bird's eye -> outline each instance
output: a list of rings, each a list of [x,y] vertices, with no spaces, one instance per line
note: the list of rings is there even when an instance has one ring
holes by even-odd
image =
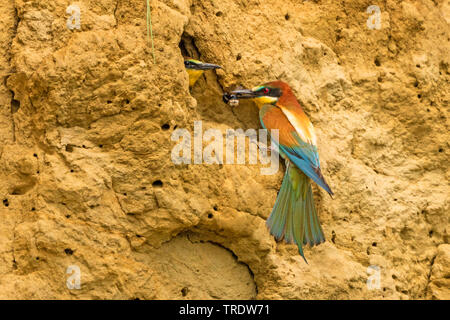
[[[264,88],[263,91],[264,94],[268,94],[270,90],[268,89],[270,88]]]
[[[184,61],[185,66],[187,66],[191,63],[189,61]]]

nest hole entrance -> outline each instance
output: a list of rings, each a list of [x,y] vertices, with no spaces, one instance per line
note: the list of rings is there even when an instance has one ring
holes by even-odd
[[[163,186],[163,182],[161,180],[157,180],[153,182],[152,185],[154,187],[161,187]]]

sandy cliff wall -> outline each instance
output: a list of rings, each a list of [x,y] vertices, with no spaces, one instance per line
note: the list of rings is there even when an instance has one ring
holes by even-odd
[[[181,298],[346,299],[450,299],[449,192],[449,40],[450,6],[448,1],[313,1],[151,0],[156,63],[146,39],[145,0],[1,0],[0,11],[0,298],[64,298],[177,299]],[[327,242],[305,251],[309,264],[305,264],[294,246],[275,242],[264,226],[284,175],[261,176],[258,165],[174,165],[169,157],[174,144],[170,139],[174,128],[192,128],[195,120],[202,120],[204,129],[259,128],[256,106],[247,102],[234,109],[220,101],[222,92],[238,85],[253,86],[278,78],[290,83],[316,128],[323,171],[336,195],[333,200],[316,187],[315,197]],[[223,65],[223,70],[205,73],[190,93],[179,43],[192,57]],[[66,8],[73,3],[81,8],[81,29],[68,30]],[[81,270],[81,290],[68,290],[66,269],[73,264]],[[368,6],[377,4],[381,10],[381,30],[367,28]],[[367,283],[369,265],[381,268],[380,290],[368,290]]]

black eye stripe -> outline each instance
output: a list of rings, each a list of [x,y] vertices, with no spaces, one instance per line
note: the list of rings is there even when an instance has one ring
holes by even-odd
[[[279,97],[281,96],[281,90],[278,88],[273,88],[263,87],[257,91],[260,96],[264,96]]]

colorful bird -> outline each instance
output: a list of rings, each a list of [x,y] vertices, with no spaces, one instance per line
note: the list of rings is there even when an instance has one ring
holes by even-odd
[[[189,86],[193,88],[194,85],[203,73],[207,70],[219,69],[221,66],[215,64],[205,63],[202,62],[194,59],[189,58],[185,58],[184,63],[188,73],[189,77]]]
[[[314,204],[311,179],[329,193],[333,195],[321,172],[317,144],[317,140],[313,126],[294,95],[289,85],[281,81],[274,81],[252,89],[243,89],[224,94],[223,98],[226,103],[230,101],[236,102],[242,99],[254,99],[259,109],[260,120],[263,127],[269,131],[279,129],[279,152],[286,162],[286,172],[276,202],[266,223],[272,235],[278,240],[284,239],[287,243],[295,243],[298,247],[299,253],[307,262],[303,252],[302,245],[308,244],[312,246],[322,243],[325,239]]]

